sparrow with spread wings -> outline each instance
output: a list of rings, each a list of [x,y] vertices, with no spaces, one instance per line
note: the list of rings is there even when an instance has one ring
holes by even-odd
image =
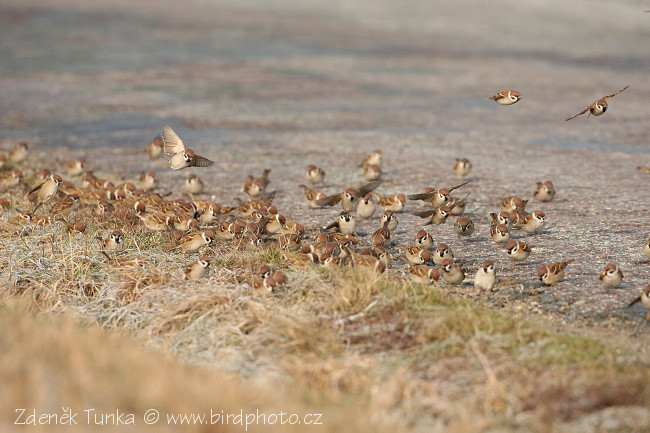
[[[170,167],[175,170],[179,170],[189,167],[206,167],[214,164],[214,162],[204,157],[195,154],[193,150],[186,148],[183,142],[170,126],[165,126],[162,131],[162,135],[165,153],[172,156],[169,162]]]
[[[630,86],[628,85],[622,89],[617,91],[594,102],[576,114],[566,119],[566,121],[570,120],[587,112],[590,111],[590,115],[598,116],[604,113],[607,109],[607,99],[612,98],[625,90]]]

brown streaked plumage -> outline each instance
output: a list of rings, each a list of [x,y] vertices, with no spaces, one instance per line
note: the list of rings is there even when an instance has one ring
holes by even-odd
[[[579,112],[565,120],[568,121],[585,113],[590,110],[588,117],[591,115],[598,116],[606,112],[608,106],[606,100],[613,97],[627,89],[629,85],[609,95],[605,96],[589,105]]]
[[[611,288],[618,287],[622,283],[624,276],[622,272],[617,265],[611,263],[606,265],[603,271],[600,275],[599,278],[604,288]]]
[[[495,94],[487,99],[495,101],[502,105],[510,105],[514,104],[519,101],[522,97],[519,91],[513,90],[505,90]]]
[[[340,202],[345,212],[353,212],[356,210],[360,198],[371,192],[381,184],[381,180],[375,180],[355,189],[356,188],[347,188],[344,192],[316,200],[315,203],[318,207],[333,206]]]
[[[424,193],[420,193],[407,195],[408,200],[422,200],[429,203],[435,208],[443,206],[447,204],[449,200],[449,194],[454,190],[460,188],[465,185],[472,181],[468,180],[458,185],[452,187],[439,189],[440,190],[432,190]]]
[[[195,154],[193,150],[186,148],[183,142],[170,126],[166,125],[163,129],[161,134],[164,144],[164,152],[169,155],[173,155],[168,162],[171,168],[175,170],[178,170],[190,167],[205,167],[213,165],[214,162],[204,157]]]
[[[534,195],[535,199],[541,202],[548,202],[554,199],[555,194],[555,190],[552,182],[549,180],[544,182],[537,182],[537,186],[535,191],[533,195]]]
[[[573,259],[567,261],[549,264],[539,267],[537,271],[537,275],[539,280],[545,285],[553,285],[559,282],[564,278],[567,265],[573,262]]]

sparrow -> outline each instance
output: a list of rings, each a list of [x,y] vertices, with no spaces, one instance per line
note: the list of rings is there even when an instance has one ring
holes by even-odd
[[[430,249],[433,245],[433,240],[432,238],[426,230],[420,229],[416,234],[414,245],[415,246],[421,247],[425,249]]]
[[[568,121],[589,111],[591,112],[588,117],[591,115],[598,116],[606,112],[607,108],[607,99],[612,98],[625,90],[630,86],[628,85],[622,89],[615,92],[596,101],[589,105],[579,112],[565,120]]]
[[[395,230],[399,222],[395,214],[391,210],[386,210],[382,215],[379,221],[381,227],[385,228],[391,231]]]
[[[101,250],[106,252],[110,252],[119,250],[123,248],[124,244],[122,234],[120,230],[114,230],[109,236],[109,237],[104,240],[97,238],[101,243]]]
[[[50,210],[51,215],[61,216],[65,217],[69,215],[79,207],[80,203],[80,197],[76,194],[71,194],[63,197],[55,202]]]
[[[443,206],[447,204],[449,200],[449,195],[452,191],[461,187],[469,183],[472,180],[469,180],[453,187],[448,188],[444,188],[437,190],[433,190],[423,193],[413,194],[406,196],[410,200],[422,200],[429,203],[435,208]]]
[[[512,226],[512,221],[510,218],[510,211],[502,211],[498,213],[490,212],[490,217],[492,220],[490,223],[490,227],[495,227],[502,224],[508,228],[509,231]]]
[[[384,210],[389,210],[395,212],[400,212],[403,208],[405,204],[406,200],[406,196],[403,194],[393,194],[385,196],[382,196],[376,193],[372,193],[378,197],[379,206],[383,206]]]
[[[202,181],[194,174],[190,174],[184,183],[184,188],[185,192],[189,195],[194,195],[199,194],[203,191],[204,185]]]
[[[381,166],[382,162],[382,151],[378,149],[376,149],[367,156],[364,159],[360,165],[359,163],[359,167],[365,167],[369,165],[374,165]]]
[[[190,215],[176,215],[167,218],[168,225],[172,226],[174,229],[183,231],[184,232],[191,230],[192,228],[199,229],[199,223],[197,219]]]
[[[142,149],[142,152],[148,152],[151,160],[157,159],[161,154],[163,150],[164,144],[163,139],[161,135],[157,135],[152,141],[149,145]]]
[[[356,229],[356,222],[354,216],[348,213],[342,213],[337,219],[337,220],[322,229],[325,231],[338,226],[338,231],[343,234],[354,234]]]
[[[65,219],[61,218],[57,220],[62,223],[66,229],[66,233],[71,234],[81,233],[85,233],[86,227],[85,223],[83,221],[79,220],[72,223],[67,222]]]
[[[525,262],[531,252],[531,249],[529,245],[519,241],[513,240],[509,240],[506,246],[506,253],[509,259],[515,262]]]
[[[622,283],[624,276],[621,270],[615,264],[611,263],[606,265],[603,272],[601,273],[599,278],[601,281],[604,288],[613,288],[617,287]]]
[[[430,285],[430,284],[437,285],[437,283],[440,278],[440,273],[436,268],[425,265],[415,265],[407,262],[408,266],[408,271],[413,282],[421,284]]]
[[[271,181],[267,178],[271,171],[270,169],[265,169],[261,178],[255,178],[252,176],[250,174],[242,187],[241,191],[245,193],[249,198],[254,198],[264,194],[268,185]]]
[[[359,218],[371,218],[374,214],[376,209],[376,205],[373,199],[373,193],[367,193],[362,199],[361,197],[357,206],[356,213]]]
[[[262,295],[272,293],[276,287],[285,283],[286,279],[285,274],[281,271],[276,271],[275,273],[267,275],[257,280],[252,284],[251,288],[254,293],[258,295]]]
[[[549,286],[557,283],[563,279],[565,274],[565,269],[567,265],[574,261],[572,259],[568,261],[544,265],[538,268],[537,273],[539,280],[545,285]]]
[[[205,276],[208,272],[208,268],[210,263],[211,258],[207,256],[203,255],[198,257],[197,261],[189,265],[185,270],[183,276],[183,280],[198,280]]]
[[[170,221],[172,217],[167,215],[163,213],[151,213],[146,211],[146,207],[142,201],[136,201],[133,206],[135,215],[141,220],[148,229],[155,231],[163,231],[169,228]]]
[[[35,206],[34,211],[41,205],[46,202],[53,197],[57,193],[59,185],[62,181],[62,178],[57,174],[51,174],[47,179],[32,189],[29,194],[36,192],[36,202]]]
[[[322,169],[314,165],[309,165],[305,173],[305,177],[308,182],[312,184],[316,184],[320,183],[324,181],[325,173]]]
[[[466,197],[450,206],[446,205],[434,208],[434,209],[413,212],[413,216],[414,215],[424,218],[431,217],[429,221],[424,225],[432,225],[430,224],[440,225],[445,223],[448,217],[452,213],[455,208],[462,205],[469,194],[467,194]]]
[[[386,228],[386,224],[381,228],[374,232],[372,238],[373,244],[376,246],[382,246],[390,240],[390,230]]]
[[[444,281],[451,285],[460,285],[465,278],[465,274],[460,265],[454,263],[452,259],[446,258],[441,264],[442,278],[443,276]]]
[[[139,185],[142,189],[151,191],[155,189],[158,185],[158,181],[156,173],[149,171],[151,172],[144,172],[140,174],[139,179]]]
[[[293,221],[286,221],[283,227],[280,232],[283,234],[294,234],[300,237],[304,235],[305,230],[303,226],[300,224]]]
[[[278,246],[283,250],[293,251],[297,251],[300,247],[301,238],[295,234],[282,234],[278,236]]]
[[[542,182],[537,182],[537,187],[533,195],[536,200],[542,202],[547,202],[552,201],[555,195],[555,191],[552,183],[549,179],[549,181]]]
[[[77,176],[82,174],[84,170],[85,162],[85,158],[79,158],[72,160],[65,162],[66,171],[69,176]]]
[[[496,244],[502,243],[506,243],[510,241],[511,235],[506,225],[502,224],[495,225],[497,226],[492,225],[490,229],[490,233],[493,240]]]
[[[526,215],[521,223],[521,229],[530,234],[538,234],[542,232],[545,226],[545,212],[537,210],[530,214]]]
[[[386,270],[386,266],[384,262],[377,258],[371,255],[362,255],[355,252],[351,248],[346,248],[347,252],[347,257],[350,257],[349,262],[352,267],[360,267],[364,268],[369,269],[377,273],[382,273]]]
[[[496,282],[496,271],[494,262],[490,260],[486,260],[481,268],[479,268],[475,276],[474,283],[475,288],[488,291],[492,290]]]
[[[21,227],[25,227],[31,224],[33,216],[32,212],[28,211],[21,211],[18,215],[8,220],[4,225],[16,227],[20,226]]]
[[[463,159],[455,158],[454,171],[458,177],[462,178],[466,177],[470,174],[472,167],[471,162],[466,158],[461,158]]]
[[[163,139],[165,153],[172,156],[168,162],[170,167],[174,170],[184,169],[190,167],[205,167],[213,165],[214,162],[204,157],[195,154],[193,150],[186,148],[184,144],[177,134],[173,131],[171,127],[167,125],[163,129],[161,134]]]
[[[311,189],[304,185],[300,185],[298,186],[304,190],[305,200],[309,207],[313,209],[320,208],[322,207],[317,205],[315,201],[326,198],[325,194],[315,189]]]
[[[518,197],[510,196],[505,198],[500,201],[502,211],[510,212],[517,210],[521,210],[525,211],[528,200],[524,200]]]
[[[187,253],[191,253],[195,252],[214,241],[215,237],[213,230],[207,230],[202,232],[195,232],[185,235],[180,241],[179,247],[183,252]]]
[[[637,302],[641,302],[642,306],[647,310],[649,310],[649,311],[646,317],[646,320],[650,321],[650,285],[648,285],[638,297],[631,302],[628,306],[629,307],[637,303]]]
[[[354,212],[358,205],[359,199],[366,196],[370,192],[371,192],[379,186],[381,182],[380,180],[376,180],[355,189],[351,188],[346,189],[344,192],[316,200],[315,203],[318,207],[329,206],[333,206],[340,202],[345,212]]]
[[[430,250],[415,246],[407,246],[403,258],[410,263],[418,265],[430,263],[431,259],[431,254]]]
[[[10,151],[8,160],[13,164],[18,164],[22,162],[27,158],[28,152],[28,143],[24,142],[20,142]]]
[[[319,263],[319,257],[317,254],[309,252],[310,253],[296,253],[290,254],[282,253],[289,266],[295,268],[299,268],[313,265]]]
[[[7,161],[7,157],[4,153],[0,153],[0,169],[1,169],[6,165]]]
[[[437,246],[432,255],[432,259],[433,263],[437,265],[441,265],[444,260],[449,258],[450,259],[455,258],[452,251],[447,244],[442,243]]]
[[[650,174],[650,167],[638,166],[637,165],[637,169],[645,172],[649,174]],[[1,164],[0,166],[1,168]]]
[[[369,182],[376,180],[380,178],[382,173],[380,168],[379,165],[375,164],[371,164],[363,166],[363,175],[368,183]]]
[[[279,214],[274,214],[266,223],[265,227],[266,233],[270,234],[274,234],[279,232],[285,226],[286,222],[285,217]]]
[[[470,218],[463,216],[458,219],[454,225],[454,230],[459,237],[464,236],[469,236],[473,233],[474,229],[474,223]]]
[[[643,251],[647,258],[650,259],[650,237],[647,242],[643,245]]]
[[[504,90],[488,98],[489,100],[493,100],[497,102],[502,105],[511,105],[517,102],[522,98],[521,94],[517,91],[513,90]]]
[[[22,171],[16,169],[10,172],[2,173],[0,176],[0,185],[4,189],[8,189],[19,185],[24,180]]]
[[[331,253],[324,253],[320,258],[320,262],[324,267],[331,268],[337,268],[343,266],[347,264],[347,257],[342,257],[330,254]]]
[[[526,211],[519,209],[510,212],[511,227],[517,229],[521,229],[524,222],[527,214]]]
[[[450,210],[450,215],[459,216],[463,215],[467,204],[465,200],[450,196],[447,205]]]
[[[204,211],[200,213],[198,219],[201,225],[207,225],[213,223],[217,221],[222,209],[221,205],[217,203],[211,203]]]

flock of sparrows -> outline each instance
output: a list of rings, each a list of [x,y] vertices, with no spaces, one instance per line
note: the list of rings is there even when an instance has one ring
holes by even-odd
[[[126,182],[116,185],[86,170],[84,158],[67,161],[64,166],[66,181],[61,175],[45,170],[34,174],[36,184],[26,185],[19,167],[28,157],[28,145],[22,141],[8,155],[0,154],[0,187],[4,193],[18,190],[20,199],[0,198],[0,208],[9,216],[4,223],[5,231],[36,225],[63,224],[70,234],[83,233],[86,227],[81,216],[84,209],[107,228],[116,220],[138,221],[149,230],[169,233],[170,248],[197,257],[183,272],[184,279],[201,279],[209,273],[211,244],[244,239],[257,247],[271,241],[280,249],[289,268],[312,266],[365,268],[378,273],[384,273],[397,258],[406,264],[405,270],[415,283],[461,285],[469,274],[446,243],[435,244],[425,226],[445,224],[450,216],[455,217],[454,230],[459,238],[469,239],[475,231],[474,221],[464,213],[470,192],[459,198],[450,194],[467,186],[471,179],[446,188],[429,188],[420,193],[382,195],[376,192],[382,181],[382,150],[374,150],[358,165],[367,183],[328,196],[315,188],[324,182],[326,172],[314,165],[309,165],[304,174],[307,185],[300,185],[309,209],[341,206],[341,212],[334,221],[309,234],[300,223],[287,220],[273,204],[275,192],[268,193],[270,170],[265,170],[260,177],[248,176],[241,189],[248,199],[239,199],[231,206],[199,198],[204,192],[204,183],[193,173],[185,179],[184,190],[193,200],[169,200],[154,191],[160,186],[155,172],[143,172],[136,182]],[[546,226],[546,214],[541,210],[526,211],[528,200],[513,196],[500,200],[500,208],[491,213],[490,237],[496,245],[505,245],[504,253],[515,265],[526,262],[533,250],[521,237],[515,239],[515,229],[532,236],[543,232]],[[153,161],[163,154],[169,155],[168,164],[172,170],[210,166],[214,162],[189,150],[170,126],[165,126],[160,134],[144,149]],[[398,214],[404,211],[408,201],[419,202],[420,209],[410,213],[427,220],[415,234],[412,245],[397,246],[390,240],[398,225]],[[268,293],[287,281],[286,274],[265,265],[250,286],[255,293]],[[115,228],[104,238],[98,238],[101,252],[110,262],[118,261],[117,253],[124,248],[124,230]],[[491,291],[498,282],[495,261],[485,260],[475,273],[473,281],[477,289]],[[573,260],[541,265],[537,270],[537,278],[545,285],[554,285],[564,278],[566,268]],[[599,277],[604,288],[615,288],[623,282],[623,272],[612,262],[605,267]],[[380,206],[378,228],[372,233],[368,233],[366,246],[362,247],[362,237],[357,232],[357,219],[372,219]],[[551,202],[557,191],[551,180],[538,183],[532,197],[539,202]],[[605,112],[608,99],[623,91],[626,87],[595,102],[568,120],[587,111],[596,116]],[[518,91],[506,90],[490,98],[503,105],[515,104],[521,97]],[[467,179],[472,169],[471,161],[464,158],[456,160],[453,170],[462,179]],[[632,304],[640,302],[650,311],[650,284]],[[641,248],[650,261],[650,238]],[[32,210],[18,211],[21,206]],[[14,169],[7,170],[5,163]]]

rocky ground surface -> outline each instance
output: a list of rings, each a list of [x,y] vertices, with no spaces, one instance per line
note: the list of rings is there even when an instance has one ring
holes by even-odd
[[[413,193],[459,183],[452,170],[455,157],[468,157],[474,165],[470,183],[459,196],[471,191],[467,212],[477,226],[470,240],[458,240],[450,223],[430,228],[435,242],[447,242],[472,273],[486,258],[496,261],[502,282],[492,294],[478,294],[469,284],[448,293],[543,322],[560,331],[587,335],[630,347],[648,359],[647,326],[642,307],[624,308],[650,281],[650,265],[640,249],[650,234],[650,176],[635,167],[650,164],[649,121],[650,18],[641,5],[624,2],[527,2],[505,2],[483,13],[459,5],[426,6],[416,2],[266,2],[192,1],[179,4],[152,2],[22,2],[7,0],[0,5],[0,93],[0,148],[8,150],[19,140],[28,141],[37,158],[48,161],[85,156],[94,172],[132,179],[143,170],[156,170],[166,190],[180,192],[187,172],[175,172],[137,152],[169,123],[187,144],[216,162],[213,167],[196,171],[219,202],[233,203],[247,174],[259,175],[265,167],[272,169],[270,189],[277,189],[275,204],[285,216],[315,230],[335,219],[338,209],[307,210],[299,187],[307,164],[318,164],[328,172],[323,192],[332,193],[364,183],[356,165],[374,148],[384,151],[384,181],[378,193]],[[498,210],[498,199],[512,194],[531,199],[536,182],[549,179],[557,186],[557,200],[547,203],[530,202],[529,210],[544,210],[549,228],[538,236],[517,235],[534,248],[529,263],[512,268],[504,253],[489,240],[489,212]],[[575,258],[563,283],[545,289],[536,282],[536,268],[542,264]],[[563,121],[592,101],[627,85],[631,88],[610,101],[610,109],[604,116]],[[406,212],[400,214],[393,255],[412,239],[424,221]],[[598,275],[608,262],[618,263],[626,277],[622,288],[603,290]],[[518,89],[525,96],[518,105],[503,107],[484,99],[504,88]],[[377,219],[359,224],[361,233],[377,229]],[[390,272],[402,272],[397,263]],[[407,212],[418,208],[409,202]]]

